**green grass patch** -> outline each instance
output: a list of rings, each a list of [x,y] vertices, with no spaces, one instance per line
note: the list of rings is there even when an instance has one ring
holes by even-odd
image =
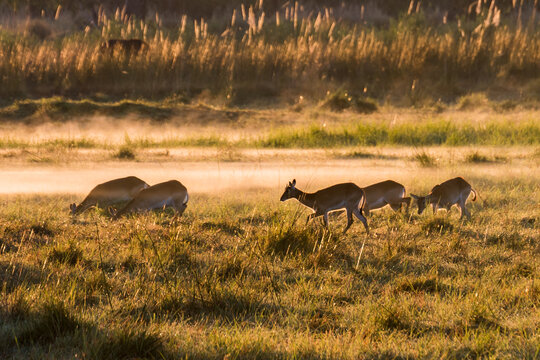
[[[361,124],[345,127],[328,128],[314,125],[307,129],[291,129],[274,131],[260,139],[256,144],[263,147],[286,148],[290,147],[304,148],[391,145],[424,146],[443,145],[453,146],[472,145],[536,145],[540,143],[540,125],[534,122],[515,124],[509,122],[501,123],[488,123],[476,126],[466,125],[459,125],[446,121],[439,121],[420,124],[406,124],[394,126],[381,124]]]

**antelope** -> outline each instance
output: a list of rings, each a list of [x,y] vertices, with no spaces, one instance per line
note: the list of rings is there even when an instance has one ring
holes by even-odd
[[[182,215],[186,208],[189,198],[186,187],[176,180],[172,180],[151,186],[139,192],[136,197],[131,200],[123,209],[113,213],[113,219],[115,220],[124,215],[129,213],[171,207],[176,211],[175,218]]]
[[[362,212],[366,202],[366,198],[363,189],[352,183],[343,183],[334,185],[320,190],[314,193],[306,193],[296,188],[296,179],[288,183],[283,194],[279,201],[283,201],[294,198],[304,205],[315,211],[307,217],[306,224],[315,217],[323,216],[324,225],[328,229],[328,213],[331,211],[346,208],[348,222],[343,232],[345,234],[353,222],[353,214],[362,222],[368,234],[369,232],[367,221]]]
[[[474,192],[474,197],[472,201],[476,200],[477,195],[476,191],[472,189],[471,185],[461,177],[457,177],[434,186],[429,194],[425,196],[418,196],[411,193],[411,197],[417,201],[418,207],[418,214],[422,213],[426,207],[427,204],[431,204],[434,213],[436,213],[439,208],[445,208],[448,212],[454,204],[460,208],[461,217],[466,216],[470,219],[471,215],[466,208],[465,204],[471,192]]]
[[[132,200],[140,191],[149,187],[147,183],[136,177],[131,176],[123,178],[115,179],[95,186],[86,197],[78,206],[74,203],[70,204],[70,209],[73,216],[77,215],[92,207],[103,207],[117,203]]]
[[[124,54],[138,54],[142,50],[148,48],[148,44],[143,40],[139,39],[108,39],[110,40],[103,41],[100,45],[100,51],[103,53],[107,53],[112,54],[115,50],[119,50]]]
[[[404,203],[408,209],[412,198],[408,197],[405,197],[405,187],[397,182],[390,180],[386,181],[380,182],[363,188],[366,198],[366,204],[364,210],[367,217],[369,214],[370,210],[381,208],[388,204],[394,211],[398,211]]]

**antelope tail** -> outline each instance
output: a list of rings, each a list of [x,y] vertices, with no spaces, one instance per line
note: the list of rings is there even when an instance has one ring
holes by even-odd
[[[476,201],[477,197],[477,193],[474,189],[470,189],[472,190],[470,191],[474,193],[474,199],[473,197],[472,201]]]
[[[360,208],[363,211],[364,208],[366,203],[366,195],[364,190],[362,189],[363,196],[362,197],[362,202]]]

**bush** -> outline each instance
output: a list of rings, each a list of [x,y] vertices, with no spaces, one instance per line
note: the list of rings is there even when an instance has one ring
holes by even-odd
[[[114,155],[114,157],[119,159],[126,160],[134,160],[136,156],[133,148],[127,145],[123,145],[125,146],[120,147],[118,151]]]
[[[490,102],[486,95],[483,93],[475,93],[464,96],[460,97],[457,102],[457,108],[460,110],[472,110],[487,107]]]
[[[425,167],[434,167],[436,164],[436,160],[430,155],[424,151],[417,153],[414,157],[414,159],[418,162],[420,166]]]
[[[471,163],[483,163],[490,162],[490,161],[487,156],[481,154],[477,151],[476,151],[472,153],[471,153],[466,156],[466,162]]]
[[[378,110],[378,107],[375,101],[371,99],[367,99],[357,96],[350,94],[346,91],[339,90],[333,93],[328,93],[326,98],[322,101],[321,107],[329,109],[333,111],[340,112],[347,109],[351,109],[357,112],[367,114],[372,113]]]

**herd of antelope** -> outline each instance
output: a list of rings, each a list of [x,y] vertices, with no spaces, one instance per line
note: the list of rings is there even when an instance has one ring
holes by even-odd
[[[328,213],[335,210],[346,209],[347,223],[343,233],[349,229],[353,222],[353,213],[363,224],[368,234],[369,229],[364,212],[368,217],[371,210],[378,209],[388,205],[395,211],[399,211],[404,203],[407,211],[413,198],[416,202],[418,207],[418,214],[421,214],[430,203],[435,214],[441,207],[449,211],[453,205],[458,205],[462,217],[471,218],[465,205],[470,193],[475,193],[472,202],[476,200],[477,195],[469,183],[459,176],[434,186],[429,194],[425,196],[412,195],[406,198],[405,186],[391,180],[381,182],[362,188],[353,183],[341,183],[317,191],[313,193],[308,193],[296,188],[296,179],[288,183],[280,200],[284,201],[293,198],[314,211],[307,218],[306,224],[313,218],[322,216],[324,224],[328,228]],[[73,216],[77,215],[92,207],[109,207],[113,220],[129,213],[171,207],[175,213],[175,218],[182,215],[186,208],[189,198],[186,187],[176,180],[172,180],[151,186],[137,177],[132,176],[113,180],[100,184],[93,188],[85,199],[78,206],[74,203],[70,205],[71,212]],[[127,201],[125,206],[119,210],[113,209],[112,205]]]

